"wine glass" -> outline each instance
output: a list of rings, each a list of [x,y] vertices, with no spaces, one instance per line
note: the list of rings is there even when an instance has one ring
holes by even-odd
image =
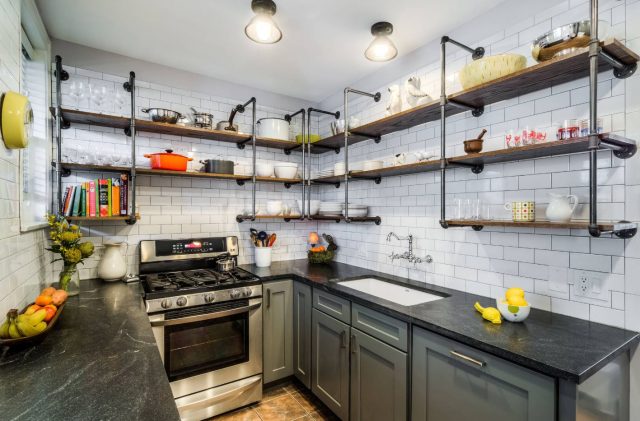
[[[86,94],[87,87],[84,81],[80,80],[73,80],[69,87],[69,94],[75,99],[76,103],[76,109],[79,109],[79,104],[80,100],[84,98]]]
[[[108,93],[108,89],[105,85],[97,84],[90,84],[89,87],[92,102],[100,109],[105,102]]]
[[[113,101],[116,108],[119,112],[121,115],[123,110],[126,103],[126,98],[125,94],[120,91],[122,90],[116,90]]]

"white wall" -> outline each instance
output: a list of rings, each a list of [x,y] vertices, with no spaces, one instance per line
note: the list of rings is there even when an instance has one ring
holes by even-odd
[[[24,233],[20,233],[19,207],[19,163],[20,155],[18,150],[8,150],[3,143],[0,147],[0,319],[4,319],[4,314],[11,308],[19,308],[35,298],[41,286],[52,278],[48,271],[50,258],[49,253],[44,251],[45,231],[41,230]],[[0,0],[0,92],[13,91],[20,92],[21,26],[21,0]]]
[[[330,230],[341,247],[338,257],[340,261],[491,297],[502,295],[506,288],[518,285],[526,289],[528,299],[535,307],[633,330],[640,330],[640,286],[634,269],[640,266],[639,239],[623,240],[607,236],[592,238],[583,230],[484,228],[480,233],[467,228],[442,229],[439,225],[440,205],[440,181],[438,172],[383,179],[379,186],[367,181],[350,182],[351,201],[371,205],[371,214],[382,216],[382,226],[321,224],[320,230]],[[487,166],[479,176],[466,169],[452,169],[447,172],[447,203],[452,204],[454,198],[478,198],[491,205],[493,217],[507,219],[510,214],[501,207],[506,201],[535,200],[542,218],[551,193],[576,194],[583,205],[577,209],[576,218],[588,219],[588,162],[586,153]],[[588,80],[584,78],[489,106],[479,119],[466,113],[447,119],[447,156],[463,155],[463,140],[475,137],[483,127],[487,129],[485,151],[504,148],[504,131],[527,126],[551,129],[552,125],[567,118],[586,118],[588,111]],[[475,46],[485,46],[488,55],[509,52],[526,55],[531,66],[530,43],[535,37],[562,24],[589,18],[588,1],[568,0],[519,20],[498,20],[493,22],[493,33],[480,40],[469,37],[456,40]],[[598,211],[600,220],[640,220],[638,197],[639,155],[627,161],[617,159],[607,151],[599,154],[599,182]],[[625,81],[616,79],[608,72],[599,75],[599,114],[604,120],[605,129],[640,140],[640,102],[637,98],[639,75]],[[349,154],[351,163],[379,157],[390,159],[394,154],[427,149],[440,151],[440,124],[436,121],[384,137],[378,145],[369,140],[353,146]],[[612,33],[639,52],[640,1],[601,1],[600,18],[613,24]],[[550,281],[573,278],[577,271],[586,271],[603,280],[601,300],[578,297],[574,290],[554,291]],[[405,251],[407,242],[386,242],[385,237],[391,230],[401,235],[411,233],[416,236],[417,255],[432,254],[434,263],[413,266],[402,261],[390,262],[389,253]],[[439,59],[396,75],[395,83],[402,83],[410,76],[420,76],[432,97],[439,98]],[[364,123],[384,116],[388,93],[386,84],[373,88],[383,93],[383,100],[377,104],[368,99],[354,99],[352,108]],[[467,53],[448,45],[447,90],[450,94],[460,89],[455,73],[471,59]],[[326,187],[321,191],[324,198],[343,200],[343,190]],[[324,154],[319,168],[325,168],[342,159],[344,155]],[[328,133],[328,120],[322,120],[320,132]]]

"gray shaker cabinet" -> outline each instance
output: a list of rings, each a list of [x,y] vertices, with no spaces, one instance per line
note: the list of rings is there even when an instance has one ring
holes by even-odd
[[[312,331],[312,289],[309,285],[299,282],[294,282],[293,297],[293,354],[294,374],[299,381],[304,384],[307,388],[311,389],[311,375],[312,353],[311,343]]]
[[[293,375],[293,317],[292,313],[293,285],[292,280],[283,280],[263,284],[263,362],[264,384]]]
[[[351,421],[406,421],[407,417],[407,354],[351,327],[351,402],[350,407]]]
[[[553,421],[555,417],[555,383],[552,378],[542,375],[443,337],[419,328],[414,328],[413,333],[412,398],[412,421],[440,421],[472,419],[477,420],[506,420],[513,421],[538,420]]]
[[[350,326],[314,308],[312,318],[312,357],[313,361],[311,373],[312,377],[312,392],[342,420],[347,420],[349,416],[349,352]]]

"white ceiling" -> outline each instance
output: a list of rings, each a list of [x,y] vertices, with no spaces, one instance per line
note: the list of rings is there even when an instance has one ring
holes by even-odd
[[[386,20],[394,24],[392,39],[399,50],[399,57],[435,39],[497,5],[502,0],[321,0],[276,0],[278,10],[275,18],[283,33],[283,38],[278,44],[262,45],[250,41],[244,34],[244,27],[253,15],[249,0],[192,0],[179,2],[166,0],[37,0],[38,7],[51,37],[256,88],[317,102],[386,64],[367,61],[363,52],[371,40],[370,26],[377,21]]]

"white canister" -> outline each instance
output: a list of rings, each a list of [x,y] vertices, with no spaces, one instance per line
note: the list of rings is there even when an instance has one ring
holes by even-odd
[[[105,281],[111,282],[121,280],[126,274],[127,268],[125,259],[121,252],[122,245],[126,243],[105,243],[104,246],[105,250],[98,266],[98,276]]]
[[[257,121],[258,135],[262,137],[283,140],[289,140],[289,129],[290,123],[285,120],[281,118],[263,118]]]
[[[268,267],[271,265],[272,257],[272,247],[255,247],[255,263],[257,267]]]

